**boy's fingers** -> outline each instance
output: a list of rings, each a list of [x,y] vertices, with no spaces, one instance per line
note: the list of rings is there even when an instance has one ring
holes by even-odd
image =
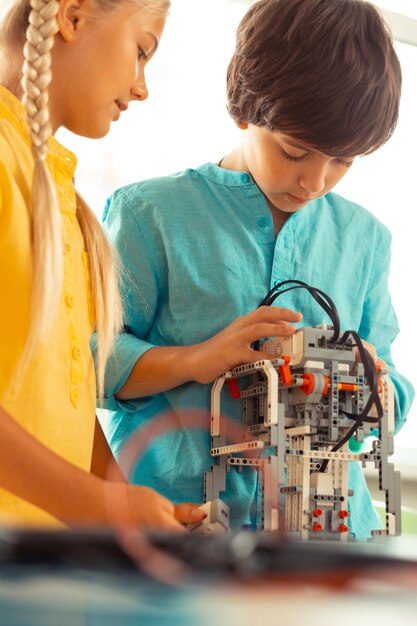
[[[247,340],[252,343],[254,341],[264,338],[269,337],[273,337],[286,336],[293,335],[296,331],[295,327],[288,324],[278,324],[262,323],[258,323],[248,328],[247,333]]]
[[[370,355],[376,363],[378,359],[376,350],[373,345],[363,342],[364,347],[366,350]],[[355,357],[356,361],[360,362],[361,360],[359,349],[356,346],[355,351]]]
[[[276,322],[279,320],[290,322],[299,322],[302,318],[302,314],[298,312],[289,309],[271,306],[262,306],[264,307],[259,307],[256,311],[261,318],[265,321]]]

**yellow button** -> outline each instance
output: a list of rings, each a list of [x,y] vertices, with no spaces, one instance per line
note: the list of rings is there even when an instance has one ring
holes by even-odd
[[[65,298],[65,301],[68,308],[73,308],[75,304],[75,300],[73,295],[69,294],[67,294]]]
[[[80,396],[80,392],[79,387],[73,387],[71,390],[71,399],[74,404],[77,404],[78,401]]]
[[[71,252],[72,248],[71,244],[69,243],[65,243],[64,246],[64,254],[69,254]]]
[[[73,347],[72,350],[72,357],[75,359],[79,359],[81,355],[81,349],[78,347]]]

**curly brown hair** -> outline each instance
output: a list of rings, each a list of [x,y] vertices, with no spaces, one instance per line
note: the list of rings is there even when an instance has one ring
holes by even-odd
[[[228,110],[235,122],[246,122],[262,127],[287,133],[324,153],[335,156],[354,156],[372,153],[391,137],[397,123],[401,90],[401,70],[399,61],[393,47],[392,36],[381,15],[373,5],[361,0],[260,0],[251,6],[238,27],[236,49],[229,65],[227,79]]]

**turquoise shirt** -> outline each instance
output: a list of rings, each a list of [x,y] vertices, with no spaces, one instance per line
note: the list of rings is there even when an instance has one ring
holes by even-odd
[[[210,408],[210,385],[188,383],[163,394],[124,402],[115,401],[114,395],[124,383],[139,357],[154,346],[189,345],[209,339],[239,316],[254,310],[275,283],[289,279],[302,280],[328,293],[338,307],[342,329],[356,330],[362,338],[375,345],[379,356],[388,363],[396,394],[396,426],[398,431],[404,421],[414,394],[410,383],[397,372],[391,358],[390,345],[399,331],[388,289],[391,238],[388,230],[365,209],[332,193],[310,203],[290,217],[276,238],[269,208],[263,195],[249,174],[223,169],[209,163],[196,169],[131,185],[116,191],[107,203],[104,222],[127,270],[123,288],[127,317],[125,331],[120,337],[106,373],[106,408],[113,410],[108,435],[114,453],[119,456],[122,447],[136,429],[163,411],[174,411],[179,428],[155,439],[129,474],[132,481],[150,486],[175,502],[201,502],[203,497],[203,474],[212,464],[208,423],[206,428],[180,428],[181,409]],[[241,474],[233,467],[227,477],[227,492],[223,498],[231,507],[234,527],[256,523],[259,515],[257,473],[253,468],[243,468]],[[350,463],[350,487],[355,493],[350,499],[351,527],[360,540],[379,525],[359,464]],[[329,322],[324,312],[306,291],[296,290],[282,295],[275,304],[303,312],[302,324],[307,326]],[[223,411],[231,415],[241,415],[239,401],[226,399]]]

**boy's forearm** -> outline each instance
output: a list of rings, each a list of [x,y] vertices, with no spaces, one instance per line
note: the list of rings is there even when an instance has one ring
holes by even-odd
[[[92,474],[85,472],[64,460],[39,442],[20,426],[4,409],[0,406],[0,486],[5,489],[44,510],[69,525],[94,524],[107,524],[107,517],[104,481]]]
[[[123,387],[114,395],[117,400],[126,400],[135,398],[144,397],[172,389],[194,379],[192,373],[192,358],[197,346],[175,346],[173,347],[159,347],[153,348],[142,355],[136,363]]]
[[[278,307],[262,306],[247,314],[239,317],[211,338],[195,345],[175,347],[155,347],[144,353],[136,363],[123,387],[115,395],[116,399],[125,400],[143,397],[166,391],[191,381],[207,384],[212,382],[225,372],[237,366],[263,358],[275,358],[251,347],[253,343],[264,337],[275,336],[287,337],[297,332],[292,324],[300,321],[302,317],[300,313]]]

